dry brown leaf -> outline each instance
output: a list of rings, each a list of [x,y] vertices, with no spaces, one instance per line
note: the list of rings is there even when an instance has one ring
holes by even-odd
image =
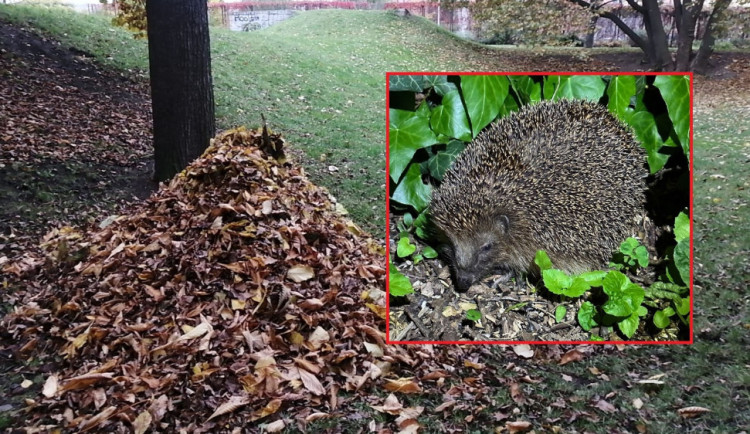
[[[58,390],[58,384],[59,382],[57,374],[52,374],[46,380],[42,390],[42,394],[47,398],[51,398],[55,396]]]
[[[678,414],[682,417],[687,419],[688,418],[694,418],[699,416],[703,414],[711,412],[711,410],[707,408],[703,407],[693,406],[685,407],[677,410]]]
[[[529,431],[532,427],[531,423],[527,421],[515,421],[513,422],[506,422],[505,426],[509,433],[517,433]]]
[[[215,418],[232,412],[243,406],[248,404],[250,401],[249,396],[234,396],[230,397],[228,401],[218,406],[213,413],[207,420],[207,422]]]
[[[411,393],[419,393],[422,391],[419,385],[413,377],[408,378],[401,378],[393,380],[387,380],[384,386],[386,390],[393,392],[398,392],[410,394]]]
[[[290,268],[287,272],[287,278],[297,283],[303,282],[313,278],[315,276],[313,268],[309,266],[305,265],[297,265]]]
[[[403,406],[395,395],[390,394],[385,400],[382,406],[369,405],[370,407],[380,412],[388,413],[394,415],[398,415],[403,408]]]
[[[302,368],[298,368],[301,380],[307,390],[318,396],[326,394],[326,390],[314,374]]]
[[[559,364],[562,365],[572,362],[583,360],[584,354],[577,349],[572,349],[564,354],[561,358]]]
[[[269,433],[275,433],[283,431],[286,427],[286,426],[285,422],[281,419],[277,420],[268,424],[264,427],[263,431]]]
[[[606,413],[613,413],[617,411],[616,407],[613,406],[613,405],[606,401],[602,399],[600,399],[594,404],[594,408],[595,407]]]
[[[99,413],[90,418],[82,420],[78,426],[78,430],[81,432],[85,432],[98,427],[104,422],[111,418],[117,411],[117,407],[111,406],[105,409]]]
[[[280,408],[282,403],[282,399],[273,399],[265,406],[261,409],[255,412],[249,417],[249,421],[253,421],[258,420],[272,414],[276,413]]]
[[[132,422],[134,434],[144,434],[148,429],[152,421],[152,415],[147,411],[142,411]]]

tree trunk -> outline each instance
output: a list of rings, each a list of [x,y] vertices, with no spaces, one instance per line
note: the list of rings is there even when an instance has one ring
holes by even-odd
[[[210,46],[208,25],[207,4],[205,0],[147,0],[146,6],[154,137],[155,159],[155,178],[159,181],[167,180],[183,169],[203,152],[215,133],[214,102],[210,60]]]
[[[692,45],[694,40],[696,23],[703,6],[703,0],[699,0],[695,2],[692,0],[684,0],[682,3],[678,0],[674,0],[675,14],[675,18],[677,26],[678,37],[677,52],[675,62],[675,71],[688,71],[690,68],[690,62],[692,58]]]
[[[715,41],[718,31],[718,23],[724,18],[724,14],[732,0],[716,0],[708,21],[699,50],[692,63],[692,69],[696,72],[703,74],[709,69],[710,65],[708,61],[713,52]]]
[[[596,30],[596,24],[598,20],[599,16],[595,14],[590,17],[587,33],[584,43],[584,48],[592,48],[594,44],[594,38]]]
[[[669,51],[667,38],[661,18],[661,13],[657,0],[643,0],[644,15],[643,13],[644,23],[648,37],[648,53],[650,62],[655,70],[671,69],[672,62],[672,58]]]

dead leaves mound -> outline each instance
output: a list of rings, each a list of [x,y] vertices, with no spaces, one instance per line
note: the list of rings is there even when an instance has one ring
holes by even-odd
[[[81,234],[69,228],[49,233],[43,245],[48,258],[25,257],[6,265],[3,272],[24,276],[24,291],[2,323],[18,344],[17,351],[25,357],[55,356],[55,364],[38,399],[30,401],[25,423],[40,428],[55,426],[74,431],[105,429],[109,432],[144,432],[148,429],[197,432],[214,432],[247,424],[286,408],[298,418],[336,409],[339,390],[354,392],[433,357],[426,348],[389,346],[383,341],[384,254],[382,246],[358,232],[358,228],[339,214],[328,192],[312,184],[300,168],[268,157],[258,149],[263,133],[238,129],[219,136],[206,153],[129,215],[121,216],[96,233]],[[278,145],[282,138],[271,136]]]

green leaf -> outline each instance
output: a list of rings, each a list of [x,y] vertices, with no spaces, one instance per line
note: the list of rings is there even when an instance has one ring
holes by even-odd
[[[395,182],[399,182],[404,172],[417,150],[431,146],[437,142],[437,138],[429,126],[429,120],[418,114],[418,112],[412,112],[395,109],[390,109],[389,155],[389,163],[390,177]]]
[[[433,87],[437,94],[443,96],[452,91],[458,90],[456,84],[447,81],[448,76],[442,75],[425,75],[424,78],[424,83],[426,87]]]
[[[459,154],[463,151],[466,146],[464,143],[458,140],[453,140],[446,145],[446,149],[433,155],[427,162],[428,169],[431,177],[438,180],[442,180],[445,173]]]
[[[635,76],[626,75],[624,76],[612,76],[607,89],[607,94],[609,98],[608,107],[609,111],[617,115],[618,118],[626,123],[633,112],[629,109],[631,97],[635,94]]]
[[[634,237],[630,237],[623,241],[620,246],[619,251],[626,255],[630,256],[634,256],[633,251],[641,244]]]
[[[417,254],[412,257],[413,262],[415,265],[421,262],[424,258],[421,254]]]
[[[649,262],[648,251],[644,246],[640,245],[634,250],[634,256],[637,260],[639,265],[644,268],[648,266]]]
[[[559,323],[564,320],[565,317],[567,313],[567,309],[564,305],[560,305],[556,307],[555,314],[555,318],[557,323]]]
[[[410,242],[409,237],[401,237],[397,245],[397,255],[399,258],[403,258],[411,256],[416,250],[416,246]]]
[[[404,91],[421,92],[424,88],[424,75],[390,75],[389,80],[389,91]]]
[[[579,297],[592,287],[584,279],[579,276],[577,276],[572,279],[572,282],[569,288],[563,291],[563,295],[573,298]]]
[[[596,309],[594,305],[590,302],[586,301],[581,306],[578,312],[577,317],[579,323],[584,330],[588,332],[597,324],[594,318],[596,313]]]
[[[442,104],[434,108],[431,115],[430,124],[434,132],[440,134],[450,137],[457,138],[466,142],[471,141],[472,137],[471,131],[461,97],[459,92],[456,90],[450,92],[443,96]]]
[[[547,270],[552,268],[552,263],[546,252],[542,250],[536,252],[534,261],[541,271]]]
[[[426,208],[431,195],[431,185],[423,183],[420,169],[418,164],[412,164],[403,178],[396,188],[391,199],[399,203],[412,206],[418,213]]]
[[[680,299],[674,302],[676,310],[678,314],[683,316],[687,315],[690,311],[690,299],[688,297]]]
[[[653,322],[655,326],[661,329],[663,329],[667,327],[670,323],[669,315],[667,315],[664,311],[660,310],[656,311],[653,318]]]
[[[601,98],[605,91],[606,84],[600,76],[594,75],[576,75],[572,76],[550,76],[545,79],[545,99],[551,99],[555,100],[566,99],[584,99],[596,102]],[[551,90],[552,94],[548,95]],[[549,83],[550,87],[546,84]]]
[[[654,81],[654,86],[658,88],[666,104],[669,115],[685,155],[689,158],[690,110],[690,79],[689,75],[658,75]]]
[[[690,220],[688,216],[685,212],[681,212],[675,219],[674,232],[676,241],[680,242],[684,240],[688,240],[690,236]]]
[[[467,112],[471,121],[471,131],[474,138],[485,126],[497,117],[509,91],[509,83],[506,76],[498,75],[469,75],[465,76],[461,76],[461,87],[466,105]]]
[[[476,309],[471,309],[466,312],[466,318],[474,322],[475,322],[481,319],[481,315],[482,316],[480,311]]]
[[[676,245],[673,252],[674,264],[679,274],[679,276],[683,283],[688,284],[690,280],[690,248],[689,241],[683,240]]]
[[[605,277],[602,282],[603,291],[607,294],[608,300],[601,308],[608,314],[617,317],[625,317],[637,312],[638,307],[640,306],[645,296],[645,291],[639,286],[633,283],[622,273],[618,271],[610,271]]]
[[[432,259],[437,258],[438,254],[436,250],[433,248],[429,246],[425,246],[422,252],[423,256],[428,259]]]
[[[571,286],[572,282],[572,278],[562,271],[555,269],[547,269],[542,271],[542,275],[544,284],[550,292],[557,294],[563,294],[563,291]]]
[[[578,277],[582,279],[586,282],[592,287],[598,287],[602,285],[603,278],[607,275],[606,271],[596,270],[598,271],[591,271],[582,273],[576,277]]]
[[[405,296],[414,293],[412,285],[408,278],[401,273],[393,264],[389,264],[389,278],[388,293],[392,296]]]
[[[618,323],[618,327],[625,336],[629,338],[632,338],[637,330],[640,320],[640,319],[636,311]]]
[[[510,75],[508,78],[513,89],[516,93],[523,104],[528,104],[531,102],[536,102],[541,100],[541,83],[535,81],[529,76]]]
[[[630,124],[633,128],[638,139],[646,151],[647,155],[647,159],[651,173],[655,173],[662,168],[668,159],[668,155],[659,153],[663,143],[658,131],[658,128],[653,115],[647,111],[640,111],[633,114],[630,120]]]
[[[414,222],[415,234],[420,238],[424,240],[429,239],[430,234],[428,228],[429,223],[428,222],[428,211],[429,210],[425,209],[418,215]]]

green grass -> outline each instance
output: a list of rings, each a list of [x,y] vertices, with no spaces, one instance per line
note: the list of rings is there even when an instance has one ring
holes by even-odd
[[[212,62],[218,128],[230,128],[238,125],[259,126],[261,113],[265,115],[271,128],[285,135],[313,181],[328,188],[350,212],[355,221],[378,236],[384,236],[385,166],[385,71],[434,70],[487,69],[474,55],[477,45],[462,40],[418,17],[404,19],[388,12],[327,10],[305,12],[276,26],[259,32],[243,33],[217,28],[211,30]],[[38,28],[65,44],[92,54],[102,64],[141,74],[148,68],[146,40],[136,40],[125,30],[111,26],[107,16],[83,15],[58,7],[46,8],[37,6],[9,5],[0,7],[0,18]]]

